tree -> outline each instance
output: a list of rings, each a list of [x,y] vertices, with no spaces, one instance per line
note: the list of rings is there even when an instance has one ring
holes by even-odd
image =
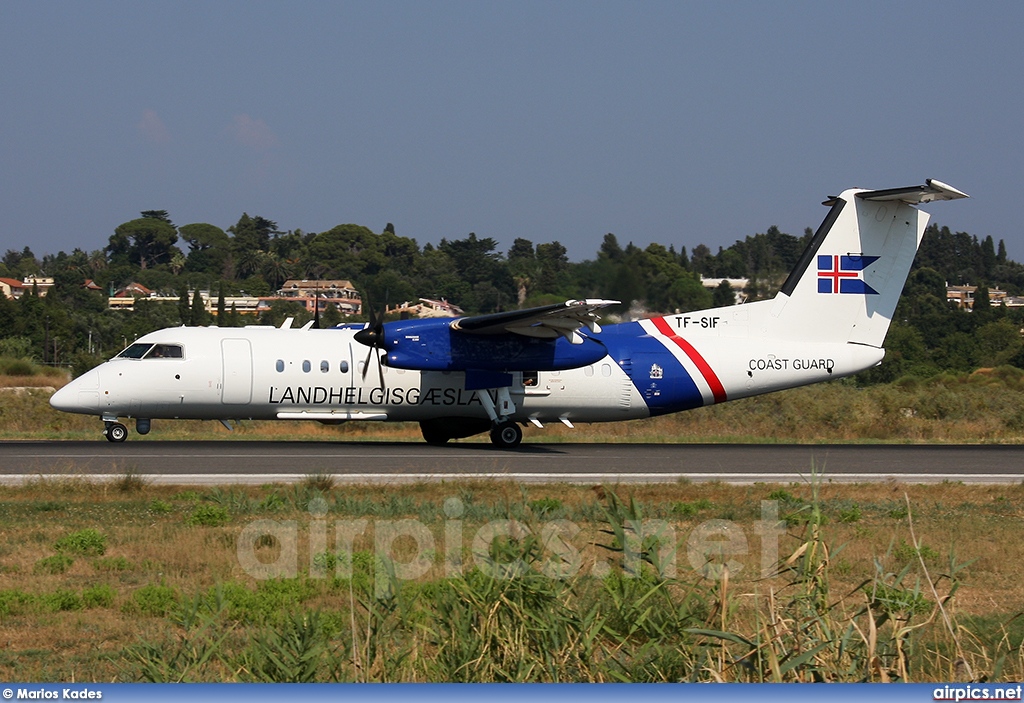
[[[566,248],[557,241],[544,244],[538,244],[536,252],[536,258],[539,269],[537,284],[542,293],[559,293],[566,287],[569,264]]]
[[[724,307],[734,305],[736,301],[734,290],[728,280],[723,279],[719,285],[714,290],[712,304],[716,307]]]
[[[375,274],[382,270],[388,263],[386,256],[383,252],[383,242],[380,237],[367,228],[358,225],[343,224],[312,237],[307,246],[308,257],[307,266],[322,266],[324,273],[352,280],[359,281],[364,274]]]
[[[974,300],[972,311],[977,322],[989,322],[992,317],[992,308],[988,286],[983,285],[979,285],[975,291]]]
[[[192,326],[201,326],[208,324],[208,314],[205,308],[205,303],[198,289],[196,289],[193,294],[190,313],[190,322]]]
[[[273,290],[277,290],[281,288],[282,284],[292,275],[293,268],[290,262],[273,253],[268,253],[263,256],[261,266],[261,271],[265,279],[270,285]]]
[[[231,252],[231,241],[227,234],[220,228],[207,223],[194,223],[179,227],[180,237],[189,245],[189,251],[186,262],[186,270],[190,271],[220,275]]]
[[[703,244],[699,244],[693,248],[691,255],[691,269],[698,273],[706,275],[711,275],[714,264],[713,257],[709,248]]]
[[[173,223],[169,217],[168,211],[164,210],[147,210],[140,213],[143,218],[154,219],[165,222],[173,227]]]
[[[178,304],[177,306],[181,325],[188,325],[191,320],[191,313],[187,287],[182,287],[179,296]]]
[[[179,238],[174,226],[163,220],[150,217],[143,217],[119,225],[109,240],[107,250],[112,259],[135,263],[142,269],[170,262],[174,253],[178,251],[174,245]]]
[[[537,279],[539,273],[538,264],[532,241],[522,238],[516,238],[508,252],[507,257],[508,267],[515,283],[517,294],[517,306],[523,307],[534,283]]]
[[[224,285],[222,280],[219,285],[217,307],[217,326],[227,326],[225,317],[226,313]]]
[[[269,249],[271,235],[277,233],[278,227],[277,223],[259,216],[251,217],[244,212],[238,222],[227,230],[234,235],[232,242],[232,250],[237,254],[250,250],[265,252]]]
[[[327,301],[324,307],[324,310],[320,318],[320,324],[321,328],[328,328],[336,326],[344,320],[337,306],[333,302]]]

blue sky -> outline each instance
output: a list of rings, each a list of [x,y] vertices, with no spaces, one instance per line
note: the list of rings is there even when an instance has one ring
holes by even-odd
[[[1024,261],[1024,233],[1013,209],[1021,185],[1024,102],[1024,2],[713,3],[709,2],[37,2],[9,0],[0,4],[0,250],[30,245],[37,254],[104,247],[115,227],[146,209],[167,209],[177,225],[206,221],[227,229],[244,212],[276,220],[282,228],[316,232],[350,221],[380,232],[387,223],[421,243],[476,234],[497,239],[504,252],[516,237],[565,243],[573,260],[593,257],[605,232],[614,232],[621,242],[724,246],[774,225],[794,234],[818,225],[825,212],[819,201],[848,187],[893,188],[937,178],[973,195],[973,200],[929,205],[935,223],[1006,241],[1010,257]]]

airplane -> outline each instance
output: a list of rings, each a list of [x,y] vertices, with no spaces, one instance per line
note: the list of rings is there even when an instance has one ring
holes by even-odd
[[[124,442],[129,432],[119,418],[134,419],[137,433],[147,435],[154,419],[219,419],[229,430],[237,420],[310,420],[332,425],[353,421],[418,422],[425,442],[437,445],[489,431],[493,446],[508,449],[521,444],[524,426],[619,421],[661,415],[847,376],[880,364],[884,356],[883,341],[929,218],[918,204],[969,197],[952,187],[930,178],[924,185],[882,190],[849,189],[823,202],[830,210],[774,299],[600,326],[598,312],[619,301],[585,299],[520,310],[456,318],[386,321],[371,312],[369,324],[342,324],[328,329],[292,328],[290,319],[280,327],[174,327],[144,335],[112,359],[87,372],[54,393],[49,403],[57,410],[100,416],[107,441]]]

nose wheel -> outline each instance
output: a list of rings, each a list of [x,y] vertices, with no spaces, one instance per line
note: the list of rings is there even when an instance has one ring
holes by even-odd
[[[126,426],[117,422],[108,422],[105,427],[104,434],[109,442],[119,443],[126,441],[128,434],[128,430]]]
[[[498,448],[507,449],[513,448],[517,446],[521,443],[523,436],[522,428],[514,421],[507,419],[497,423],[490,431],[490,438],[493,445]]]

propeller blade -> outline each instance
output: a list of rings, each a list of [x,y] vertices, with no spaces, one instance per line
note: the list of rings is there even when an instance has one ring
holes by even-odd
[[[362,375],[362,380],[366,381],[365,380],[367,375],[371,355],[374,354],[374,349],[371,345],[365,360],[363,364]]]

